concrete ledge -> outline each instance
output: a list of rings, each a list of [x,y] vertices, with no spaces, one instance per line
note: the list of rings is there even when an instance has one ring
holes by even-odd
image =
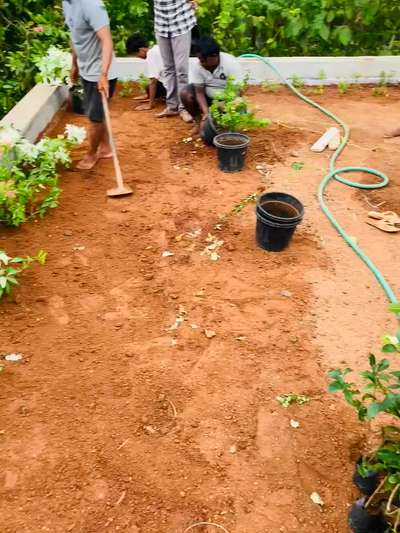
[[[0,126],[7,125],[11,125],[20,131],[26,138],[32,142],[36,141],[41,132],[47,127],[49,123],[65,101],[67,97],[68,91],[66,87],[56,87],[38,84],[21,99],[18,103],[0,122]]]
[[[284,77],[289,78],[295,75],[301,77],[306,85],[325,84],[336,84],[342,80],[355,83],[379,83],[381,72],[385,72],[388,82],[398,82],[400,78],[400,57],[392,56],[374,56],[372,57],[282,57],[270,58],[273,65],[279,69]],[[257,59],[240,59],[244,72],[248,74],[250,83],[257,84],[267,81],[272,81],[277,79],[271,69]],[[128,79],[137,80],[141,73],[146,74],[146,64],[144,60],[133,58],[117,58],[117,72],[120,79]],[[321,71],[325,74],[325,80],[321,81]],[[190,63],[194,65],[197,59],[192,58]]]

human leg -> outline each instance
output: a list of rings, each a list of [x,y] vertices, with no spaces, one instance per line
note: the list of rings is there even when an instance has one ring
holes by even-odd
[[[191,31],[186,33],[172,38],[171,41],[175,66],[178,90],[178,96],[188,83],[189,61],[191,42]],[[183,110],[184,108],[181,101],[179,101],[179,109]]]
[[[166,87],[166,100],[167,108],[176,114],[179,105],[178,94],[177,76],[176,74],[174,57],[172,45],[172,39],[158,35],[157,36],[157,42],[159,46],[163,62]]]

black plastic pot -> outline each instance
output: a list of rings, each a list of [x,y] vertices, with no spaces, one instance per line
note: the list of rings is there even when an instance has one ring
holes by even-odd
[[[304,215],[304,207],[297,199],[284,193],[266,193],[257,200],[256,213],[257,220],[256,227],[256,240],[258,245],[265,250],[273,252],[279,252],[287,248],[297,226],[301,222]]]
[[[369,470],[364,478],[359,472],[358,468],[362,461],[361,459],[357,462],[353,476],[353,482],[356,487],[364,494],[370,497],[376,489],[379,481],[378,477],[378,473]]]
[[[275,222],[291,224],[294,222],[300,222],[304,215],[304,207],[300,201],[293,196],[285,193],[275,192],[269,192],[260,196],[257,201],[257,211],[264,217]]]
[[[214,144],[217,148],[218,154],[219,167],[222,171],[231,173],[240,171],[243,169],[247,152],[247,148],[250,142],[249,136],[239,133],[223,133],[218,135],[214,139]]]
[[[201,129],[200,135],[205,144],[212,146],[214,145],[214,139],[218,134],[218,132],[214,123],[211,116],[209,115],[205,121],[202,130]]]
[[[72,88],[70,91],[70,95],[71,107],[72,111],[77,114],[83,115],[87,114],[85,112],[84,98],[83,94],[76,93]]]
[[[385,533],[388,527],[381,514],[375,515],[370,514],[364,507],[367,498],[365,497],[356,502],[352,507],[349,513],[348,519],[349,525],[353,533]]]

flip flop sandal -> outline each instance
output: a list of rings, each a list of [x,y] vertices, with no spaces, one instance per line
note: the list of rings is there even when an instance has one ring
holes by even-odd
[[[400,218],[396,213],[391,211],[379,212],[372,211],[368,213],[368,217],[373,218],[379,220],[383,220],[389,223],[390,224],[396,225],[400,225]]]
[[[391,233],[400,232],[400,227],[398,227],[385,220],[377,220],[371,221],[373,220],[367,220],[366,223],[381,230],[382,231]]]

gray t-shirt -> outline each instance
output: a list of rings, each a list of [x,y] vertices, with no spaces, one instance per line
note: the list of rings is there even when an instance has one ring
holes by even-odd
[[[83,79],[94,82],[98,81],[101,73],[102,63],[102,46],[96,34],[101,28],[111,25],[109,19],[106,8],[102,0],[63,0],[63,8],[66,23],[70,30],[72,43],[77,56],[80,74]],[[113,58],[108,77],[110,80],[116,78],[115,66]]]

